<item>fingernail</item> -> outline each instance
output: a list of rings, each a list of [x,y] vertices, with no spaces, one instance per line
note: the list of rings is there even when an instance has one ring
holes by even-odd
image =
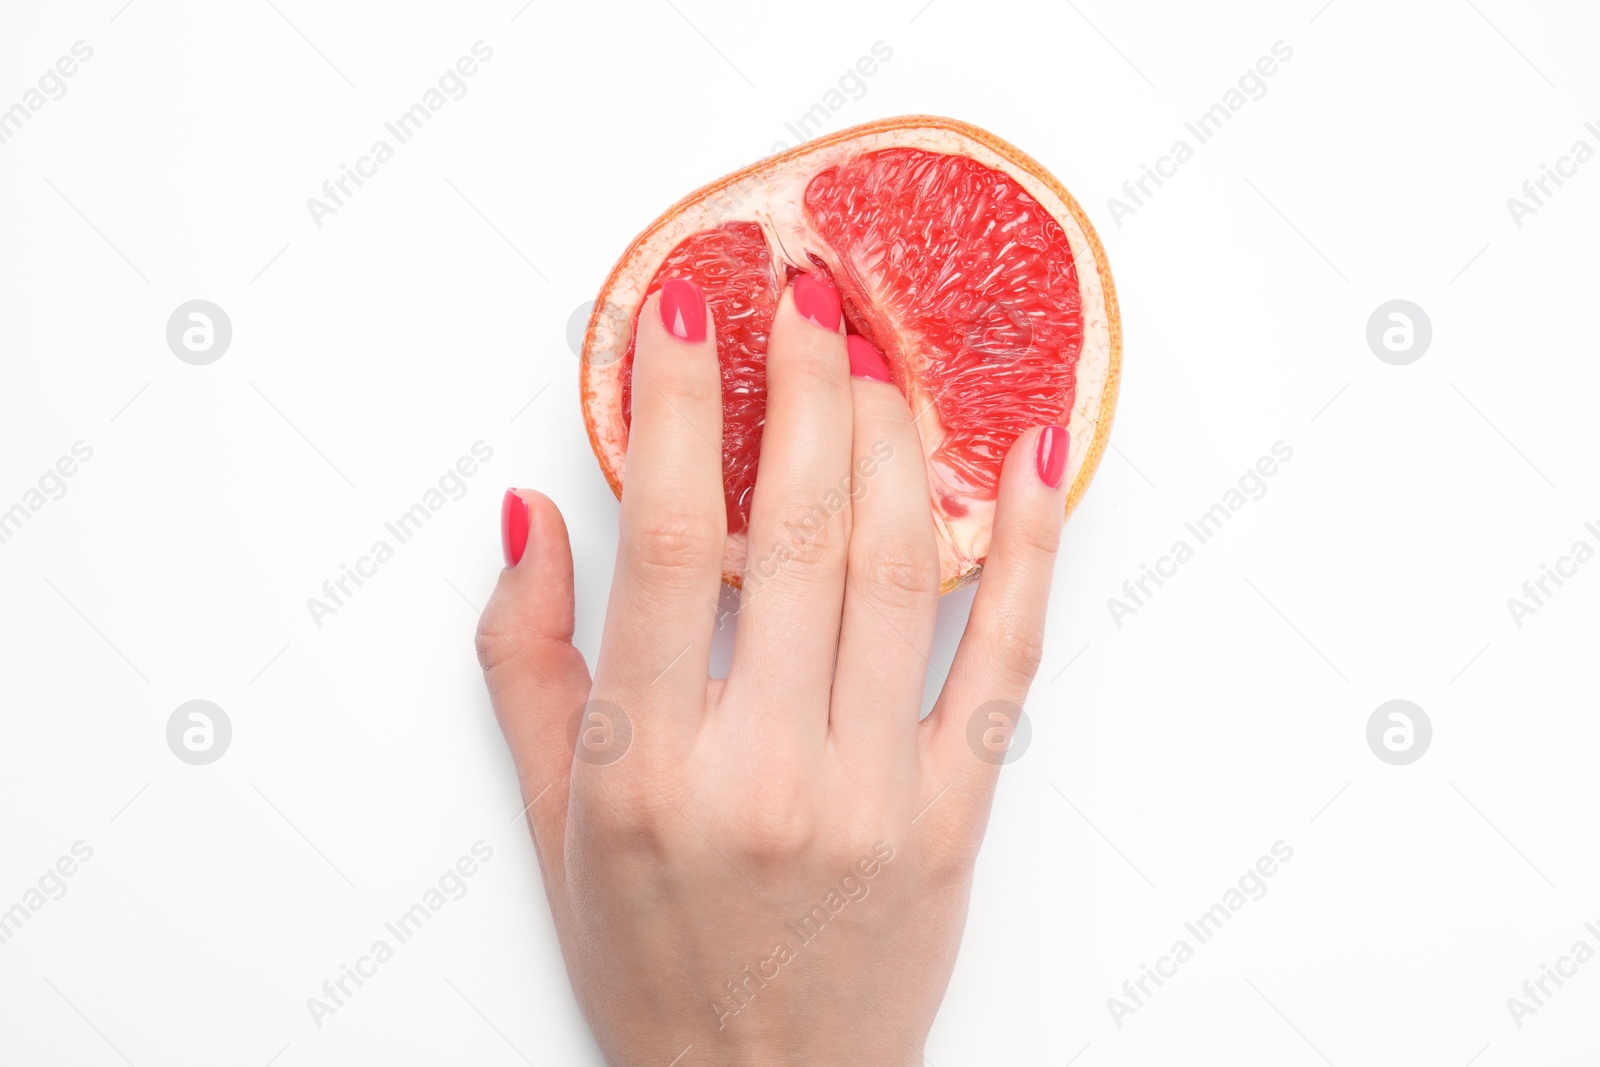
[[[802,317],[813,324],[831,332],[838,332],[842,316],[839,294],[834,285],[824,275],[808,272],[797,276],[793,283],[795,307]]]
[[[1066,466],[1069,443],[1068,431],[1060,425],[1050,425],[1043,429],[1038,439],[1036,454],[1036,469],[1041,480],[1052,489],[1059,489]]]
[[[875,381],[888,382],[892,379],[886,360],[876,347],[859,335],[852,334],[846,337],[846,345],[849,358],[851,375]]]
[[[531,525],[531,509],[529,503],[513,489],[508,489],[503,497],[502,510],[502,545],[506,567],[515,567],[523,556]]]
[[[665,281],[660,292],[659,308],[663,324],[672,335],[682,341],[697,343],[704,341],[706,334],[706,316],[704,298],[699,288],[692,281],[675,278]]]

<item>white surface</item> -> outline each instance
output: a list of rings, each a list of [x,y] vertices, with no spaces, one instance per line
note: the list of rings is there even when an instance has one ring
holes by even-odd
[[[471,626],[498,568],[498,494],[510,482],[549,491],[579,534],[579,644],[593,655],[614,547],[614,505],[583,436],[566,323],[637,229],[683,192],[764,154],[879,39],[894,53],[828,128],[905,112],[946,113],[994,130],[1044,161],[1087,206],[1111,253],[1128,339],[1116,447],[1065,537],[1029,752],[1003,775],[961,959],[927,1052],[933,1064],[1580,1064],[1600,1053],[1600,961],[1588,964],[1518,1029],[1505,1004],[1600,919],[1594,658],[1600,565],[1588,565],[1518,629],[1505,603],[1600,518],[1595,462],[1594,256],[1600,163],[1590,163],[1519,229],[1505,203],[1598,119],[1595,12],[1575,3],[1435,2],[1005,5],[754,5],[678,0],[622,11],[581,4],[323,5],[109,3],[8,6],[0,36],[1,108],[81,39],[95,54],[1,151],[0,508],[7,508],[80,439],[94,454],[0,551],[6,742],[0,752],[0,909],[12,905],[80,839],[94,854],[0,951],[0,1061],[7,1063],[255,1064],[598,1063],[556,953],[510,770],[471,656]],[[495,57],[320,230],[304,204],[480,38]],[[494,850],[467,888],[319,1029],[305,1003],[480,839]],[[1279,839],[1295,849],[1270,886],[1118,1029],[1106,1004]],[[1138,613],[1115,626],[1105,603],[1280,439],[1295,457]],[[494,458],[320,630],[304,604],[481,439]],[[1295,55],[1147,205],[1117,226],[1106,203],[1280,39]],[[1378,703],[1403,696],[1428,710],[1435,739],[1419,763],[1393,768],[1367,750],[1364,725]],[[1380,363],[1363,337],[1372,309],[1400,297],[1428,310],[1433,347],[1409,367]],[[195,697],[226,708],[235,736],[221,761],[192,768],[166,748],[167,717]],[[227,310],[234,341],[214,365],[187,366],[165,346],[167,316],[195,297]],[[947,658],[968,597],[947,602],[940,649]]]

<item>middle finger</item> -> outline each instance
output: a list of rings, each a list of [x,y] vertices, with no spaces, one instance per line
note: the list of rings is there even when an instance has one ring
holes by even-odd
[[[852,398],[840,300],[832,283],[818,272],[799,275],[781,298],[771,331],[766,362],[768,398],[757,482],[753,496],[740,622],[729,683],[738,687],[744,680],[761,691],[755,704],[801,733],[824,731],[839,632],[849,528],[849,470],[852,442]]]

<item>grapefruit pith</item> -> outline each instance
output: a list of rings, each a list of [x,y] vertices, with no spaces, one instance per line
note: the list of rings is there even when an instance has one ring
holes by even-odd
[[[612,489],[621,496],[630,417],[633,340],[642,302],[668,278],[685,277],[700,285],[714,317],[724,402],[723,460],[728,529],[723,577],[738,586],[746,563],[748,522],[764,422],[766,342],[782,289],[798,272],[821,271],[839,287],[848,332],[861,334],[882,351],[918,423],[940,545],[942,590],[948,591],[976,576],[988,551],[1001,461],[1015,438],[1031,426],[1055,422],[1070,429],[1068,515],[1086,490],[1108,439],[1120,374],[1121,328],[1110,269],[1098,238],[1078,203],[1040,164],[1004,141],[964,122],[910,115],[847,129],[764,160],[698,190],[667,210],[629,246],[605,281],[586,332],[581,377],[584,414],[592,446]]]

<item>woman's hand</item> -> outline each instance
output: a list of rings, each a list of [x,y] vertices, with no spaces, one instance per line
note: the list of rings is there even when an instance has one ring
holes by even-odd
[[[594,679],[574,645],[573,569],[566,526],[550,499],[528,490],[506,494],[506,567],[479,627],[478,648],[497,715],[514,757],[551,907],[576,995],[611,1065],[916,1064],[956,959],[974,866],[1004,748],[1041,657],[1045,609],[1064,508],[1065,430],[1041,426],[1020,437],[1005,461],[992,543],[966,631],[933,714],[918,721],[941,576],[923,455],[912,413],[872,346],[843,334],[837,291],[820,275],[802,275],[781,297],[767,355],[768,404],[747,556],[770,577],[747,581],[728,679],[707,679],[726,530],[721,451],[721,383],[713,323],[696,287],[674,280],[647,301],[639,320],[619,553]]]

